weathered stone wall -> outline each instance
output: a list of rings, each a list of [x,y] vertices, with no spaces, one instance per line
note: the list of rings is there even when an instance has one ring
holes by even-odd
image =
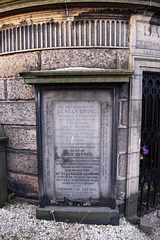
[[[119,88],[119,99],[118,128],[117,147],[117,205],[120,205],[120,211],[124,211],[125,196],[126,188],[126,183],[127,163],[127,156],[128,136],[128,110],[129,90],[129,85],[127,84],[122,84]]]
[[[34,52],[17,53],[10,55],[0,56],[0,65],[2,66],[0,70],[0,79],[1,89],[0,110],[1,122],[4,127],[7,138],[8,136],[7,151],[8,179],[10,191],[15,192],[19,197],[38,198],[37,162],[36,155],[36,127],[35,104],[35,99],[34,86],[24,84],[24,80],[19,76],[19,72],[34,70],[44,70],[71,67],[81,67],[115,69],[124,69],[128,68],[128,60],[129,50],[93,49],[68,49],[64,50],[46,50]],[[118,196],[120,203],[124,202],[125,184],[121,185],[125,182],[126,174],[126,157],[127,141],[127,121],[128,93],[127,84],[123,84],[120,88],[119,113],[118,147],[118,184],[122,189]]]
[[[8,179],[8,186],[10,191],[15,192],[19,196],[23,197],[38,198],[37,164],[36,153],[36,130],[35,107],[35,99],[34,86],[24,85],[24,81],[19,75],[19,71],[34,70],[32,69],[39,70],[39,57],[38,52],[35,53],[26,53],[16,54],[4,56],[0,56],[0,83],[1,87],[0,106],[0,120],[4,127],[5,132],[8,138],[7,147],[7,157]]]
[[[130,81],[130,91],[129,108],[128,141],[128,158],[127,171],[126,206],[126,216],[129,218],[137,215],[138,190],[139,184],[139,170],[141,135],[142,102],[143,76],[144,72],[155,73],[160,73],[160,19],[157,14],[151,14],[146,16],[138,14],[132,16],[131,19],[132,24],[130,29],[131,33],[130,54],[130,59],[131,69],[134,69],[134,75]]]
[[[129,48],[111,47],[107,49],[103,47],[89,48],[85,47],[85,48],[42,49],[29,51],[20,51],[16,53],[2,54],[0,56],[0,121],[3,125],[7,138],[8,136],[7,149],[8,186],[11,192],[15,192],[17,196],[28,198],[38,199],[38,185],[37,162],[37,158],[36,153],[37,149],[36,142],[36,120],[35,97],[35,90],[34,86],[24,84],[24,79],[20,78],[19,72],[38,70],[51,70],[60,68],[79,67],[113,69],[129,69]],[[127,149],[128,119],[128,101],[129,91],[127,82],[119,85],[119,110],[116,114],[118,121],[117,139],[114,140],[118,150],[117,159],[116,189],[117,195],[117,204],[124,205],[126,188]],[[46,21],[50,20],[49,11],[46,11],[44,15],[39,13],[34,14],[31,16],[26,13],[17,15],[12,18],[8,17],[3,18],[1,23],[3,27],[9,25],[19,26],[26,18],[26,22],[34,20],[37,24],[39,17],[42,23],[46,16]],[[64,9],[61,11],[57,11],[55,16],[57,20],[66,17]],[[74,8],[73,15],[71,18],[83,12],[82,10],[75,11]],[[84,10],[89,12],[89,9]]]
[[[68,49],[66,50],[52,50],[42,51],[41,59],[41,69],[44,70],[61,68],[74,67],[82,67],[95,68],[116,69],[128,69],[128,62],[129,50],[127,49],[123,50],[119,49],[118,50],[110,49]]]
[[[160,73],[160,21],[159,16],[155,13],[159,11],[160,4],[159,0],[147,1],[127,1],[91,1],[96,3],[96,8],[90,8],[88,4],[75,9],[74,7],[78,1],[68,1],[66,6],[63,1],[34,1],[19,0],[14,2],[3,0],[0,4],[0,36],[3,43],[0,47],[0,123],[2,123],[7,137],[8,136],[7,149],[8,186],[10,191],[15,192],[17,196],[34,199],[38,199],[38,188],[36,132],[35,88],[25,84],[19,73],[23,71],[42,70],[51,70],[60,68],[77,67],[114,69],[130,69],[135,71],[134,75],[130,80],[129,84],[125,83],[119,83],[118,109],[116,116],[118,121],[117,138],[114,143],[117,145],[117,160],[115,185],[116,201],[122,211],[126,210],[126,216],[133,219],[137,214],[137,207],[139,179],[139,162],[141,131],[142,95],[142,78],[144,72],[156,73]],[[107,47],[105,36],[102,37],[102,43],[105,38],[105,44],[80,45],[81,36],[80,31],[76,29],[76,21],[83,19],[87,20],[92,14],[95,16],[89,20],[90,30],[92,19],[97,21],[98,14],[101,20],[100,26],[105,18],[105,21],[114,22],[112,29],[114,33],[117,22],[122,20],[123,24],[128,27],[124,31],[120,28],[119,40],[118,44],[111,40],[110,35],[110,46]],[[52,38],[55,40],[53,48],[51,41],[43,44],[43,38],[49,35],[51,39],[52,31],[51,24],[56,23],[60,24],[64,21],[66,25],[66,21],[74,21],[74,31],[79,33],[78,41],[71,45],[71,34],[69,39],[70,45],[56,45],[57,38]],[[29,50],[23,46],[30,32],[29,25],[33,29],[34,23],[36,30],[44,24],[46,30],[49,23],[50,29],[43,32],[34,50],[34,41],[31,36],[29,41],[33,41]],[[4,39],[11,29],[13,35],[13,28],[17,32],[22,27],[27,27],[27,33],[23,35],[24,40],[23,44],[16,45],[14,53],[13,48],[14,44],[9,44],[12,38]],[[55,4],[60,2],[63,7],[42,11],[44,4]],[[25,13],[18,13],[7,17],[7,12],[14,10],[23,9]],[[110,7],[117,8],[121,7],[122,11],[118,11],[114,15]],[[28,13],[24,8],[31,7],[32,12]],[[65,28],[63,40],[67,42],[65,32],[68,28]],[[139,6],[137,14],[135,6]],[[35,8],[41,6],[40,11]],[[38,31],[34,34],[37,35],[37,40],[39,32]],[[88,31],[88,35],[92,36],[91,32]],[[74,3],[71,8],[69,3]],[[124,44],[121,38],[124,37]],[[128,13],[126,9],[131,9]],[[106,14],[110,13],[106,19]],[[87,30],[85,35],[87,39]],[[9,51],[12,47],[12,53]],[[95,30],[95,37],[97,33]],[[38,50],[38,43],[40,46]]]

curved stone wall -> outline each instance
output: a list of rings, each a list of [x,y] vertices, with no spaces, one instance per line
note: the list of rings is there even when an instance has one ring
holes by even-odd
[[[90,6],[80,7],[75,8],[77,1],[67,1],[67,5],[60,1],[56,1],[61,4],[54,7],[53,1],[18,1],[1,1],[0,6],[0,86],[0,121],[3,125],[8,138],[7,149],[8,179],[8,183],[10,191],[15,192],[19,197],[38,199],[38,188],[36,132],[35,86],[26,85],[19,73],[21,72],[39,70],[51,70],[60,68],[79,67],[113,69],[130,69],[135,70],[135,76],[130,81],[130,86],[127,82],[119,85],[119,97],[118,95],[119,111],[117,114],[118,123],[117,138],[117,163],[116,184],[117,204],[121,206],[123,212],[126,199],[131,205],[128,204],[131,213],[136,211],[139,174],[139,159],[141,112],[141,94],[142,86],[141,79],[143,72],[143,68],[155,70],[159,72],[159,51],[155,45],[153,38],[156,39],[156,44],[158,44],[159,38],[159,17],[157,17],[156,12],[160,5],[159,1],[128,1],[127,4],[123,1],[95,1],[98,7],[92,7],[93,0]],[[36,9],[32,6],[39,6],[43,4],[43,9]],[[146,59],[148,66],[145,68],[146,63],[144,59]],[[151,35],[156,34],[156,37]]]
[[[2,89],[0,99],[0,109],[1,120],[8,138],[7,149],[8,181],[10,191],[14,192],[20,197],[38,199],[37,159],[36,154],[37,149],[36,142],[36,126],[35,99],[34,86],[24,85],[24,80],[20,77],[19,73],[23,71],[44,70],[49,70],[61,68],[76,67],[98,68],[111,69],[129,69],[129,24],[130,12],[125,12],[114,11],[114,17],[112,12],[103,9],[97,10],[86,8],[84,9],[70,9],[69,19],[67,21],[64,9],[54,10],[46,10],[42,12],[35,12],[31,14],[21,14],[1,18],[0,39],[0,85]],[[123,111],[127,111],[127,102],[128,94],[124,97],[122,92],[122,101]],[[123,192],[125,192],[125,173],[122,169],[119,174],[123,177]],[[123,114],[119,125],[126,127],[127,123]],[[120,130],[120,136],[123,137],[127,134],[126,130]],[[125,157],[126,149],[121,156],[119,154],[120,160]],[[123,84],[122,90],[128,88],[127,84]],[[125,150],[127,147],[125,142],[125,144]]]

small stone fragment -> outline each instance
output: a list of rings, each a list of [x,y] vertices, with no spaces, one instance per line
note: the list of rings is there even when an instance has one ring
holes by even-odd
[[[160,218],[160,210],[158,210],[157,215],[158,218]]]
[[[160,236],[154,236],[150,239],[153,240],[160,240]]]
[[[146,218],[140,218],[140,222],[139,226],[142,231],[146,233],[151,233],[152,231],[152,225],[150,221]]]

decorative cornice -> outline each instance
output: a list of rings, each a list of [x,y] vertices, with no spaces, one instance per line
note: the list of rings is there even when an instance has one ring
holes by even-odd
[[[44,71],[40,71],[22,72],[20,74],[24,79],[26,84],[45,84],[64,83],[114,83],[118,83],[129,82],[129,77],[133,75],[133,71],[129,70],[113,69],[109,69],[89,68],[68,68],[64,69],[61,69]]]
[[[73,6],[86,4],[89,6],[93,7],[93,3],[95,7],[100,5],[101,4],[102,4],[106,6],[122,7],[122,6],[126,8],[132,8],[132,9],[136,7],[136,5],[138,9],[144,8],[143,9],[148,8],[152,9],[152,8],[156,9],[160,8],[160,1],[158,0],[140,0],[142,1],[136,0],[80,0],[58,0],[41,0],[37,1],[29,0],[1,0],[0,3],[0,15],[10,15],[13,13],[18,13],[25,12],[33,10],[44,9],[52,7],[59,5],[63,5],[65,8],[65,1],[68,4]]]

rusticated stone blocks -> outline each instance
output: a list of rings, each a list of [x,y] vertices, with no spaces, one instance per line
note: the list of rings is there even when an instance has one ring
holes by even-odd
[[[19,99],[23,100],[34,99],[35,95],[35,91],[34,86],[27,85],[24,83],[24,79],[18,78],[11,78],[7,80],[7,89],[8,99],[11,100],[15,100]]]
[[[1,56],[0,59],[0,67],[1,65],[0,72],[0,77],[6,78],[7,77],[12,77],[19,76],[19,72],[23,71],[27,71],[36,70],[39,68],[39,57],[38,52],[29,52],[25,53],[21,53],[12,55]]]
[[[18,172],[25,174],[31,174],[36,175],[37,173],[37,154],[34,152],[14,150],[8,150],[7,155],[7,167],[9,171]]]
[[[21,125],[35,125],[35,103],[33,102],[0,102],[0,116],[1,122],[2,124]]]
[[[1,88],[0,95],[0,100],[4,100],[5,98],[5,88],[4,79],[1,79],[0,82],[0,90]]]
[[[78,67],[97,68],[120,69],[125,69],[124,64],[124,59],[128,62],[128,56],[129,52],[128,50],[124,50],[124,57],[125,58],[121,58],[118,53],[117,50],[106,49],[108,50],[92,49],[68,49],[64,50],[51,50],[43,51],[42,54],[42,59],[41,66],[42,70],[55,69],[59,68]]]
[[[7,147],[7,167],[9,171],[8,176],[8,187],[11,192],[15,192],[17,196],[29,198],[38,198],[37,168],[36,143],[36,131],[35,126],[36,122],[35,117],[35,100],[34,102],[35,94],[35,90],[34,86],[30,86],[25,84],[23,79],[19,77],[19,72],[21,71],[38,70],[39,66],[39,52],[33,52],[31,53],[23,53],[4,56],[0,56],[0,63],[1,67],[0,72],[1,79],[0,80],[0,89],[1,87],[0,96],[0,115],[0,121],[4,126],[6,134],[8,138]]]
[[[94,68],[115,69],[128,69],[129,49],[88,49],[56,49],[31,52],[17,53],[9,55],[0,56],[0,63],[1,67],[0,72],[0,86],[2,90],[0,93],[0,115],[1,123],[4,125],[6,134],[8,138],[7,149],[7,159],[9,190],[16,193],[19,196],[29,198],[38,198],[37,171],[37,159],[36,152],[37,148],[36,143],[36,126],[35,93],[35,87],[30,85],[25,84],[23,79],[18,74],[23,71],[42,70],[50,70],[59,68],[78,67]],[[120,105],[119,116],[117,113],[117,118],[119,117],[118,144],[119,160],[117,166],[118,181],[124,186],[124,182],[126,177],[126,161],[125,156],[127,149],[127,128],[128,120],[127,116],[128,106],[128,84],[127,83],[119,85],[119,101]],[[126,189],[119,189],[120,193],[118,197],[120,204],[124,202],[125,190]]]
[[[20,197],[31,198],[38,198],[38,178],[35,176],[28,175],[24,174],[9,172],[8,173],[8,177],[9,185],[8,185],[10,190]]]
[[[19,149],[36,151],[36,130],[34,126],[34,128],[29,126],[25,127],[24,126],[19,127],[13,126],[11,127],[5,126],[5,131],[8,138],[8,142],[7,147],[13,149]]]

